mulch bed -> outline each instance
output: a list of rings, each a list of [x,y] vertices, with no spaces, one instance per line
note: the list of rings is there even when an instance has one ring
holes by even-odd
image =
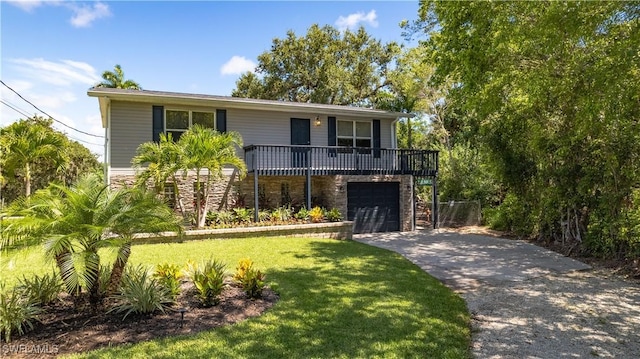
[[[2,343],[1,357],[9,356],[19,358],[54,357],[58,355],[90,351],[101,347],[140,342],[162,337],[191,334],[238,322],[248,318],[258,316],[274,305],[279,298],[271,289],[265,288],[261,299],[249,299],[240,288],[229,283],[225,287],[218,305],[207,308],[202,307],[195,294],[192,283],[186,282],[182,285],[183,290],[171,311],[150,316],[135,315],[131,314],[123,321],[123,313],[107,313],[105,309],[95,314],[88,310],[76,310],[71,299],[62,295],[59,301],[45,308],[46,314],[41,315],[33,330],[21,336],[13,336],[11,343]],[[186,309],[183,321],[179,311],[180,307]]]

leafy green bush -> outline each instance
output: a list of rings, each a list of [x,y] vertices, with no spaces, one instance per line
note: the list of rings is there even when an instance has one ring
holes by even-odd
[[[310,217],[309,212],[310,211],[305,208],[307,207],[301,207],[299,211],[294,215],[295,218],[302,221],[308,221]]]
[[[180,293],[180,280],[182,277],[181,269],[178,265],[165,263],[157,265],[153,276],[158,280],[159,284],[167,289],[174,300],[177,298]]]
[[[106,295],[111,275],[111,266],[102,265],[100,266],[99,279],[99,291],[101,295]]]
[[[241,259],[236,269],[233,279],[240,284],[243,290],[249,298],[260,298],[265,285],[264,281],[265,275],[260,271],[253,268],[253,262],[249,259]]]
[[[312,208],[310,212],[309,213],[310,218],[313,223],[318,223],[323,221],[324,219],[324,212],[321,207],[315,206],[317,207]]]
[[[292,219],[292,212],[291,208],[287,207],[280,207],[275,209],[274,209],[271,214],[271,219],[277,222],[286,222]]]
[[[23,334],[28,330],[33,329],[33,323],[42,311],[34,302],[30,301],[28,297],[24,296],[22,291],[17,288],[5,289],[4,284],[0,284],[0,339],[4,338],[5,342],[10,342],[12,333]]]
[[[164,313],[167,308],[174,302],[171,295],[170,291],[159,283],[155,278],[151,277],[145,267],[139,266],[127,269],[124,274],[119,293],[114,297],[118,300],[118,304],[108,311],[110,312],[115,311],[119,313],[125,313],[123,320],[131,313],[140,314],[151,314],[156,311],[160,311]]]
[[[31,302],[38,305],[45,305],[50,303],[57,299],[58,295],[63,289],[63,284],[60,278],[56,273],[42,275],[40,276],[36,275],[31,278],[23,277],[18,286],[18,290],[22,291],[23,295]]]
[[[258,214],[258,218],[260,222],[265,222],[271,220],[271,212],[267,210],[259,210]]]
[[[324,214],[327,220],[331,222],[337,222],[342,221],[343,218],[342,215],[337,208],[332,208],[331,210],[327,210]]]
[[[219,261],[211,259],[199,265],[195,265],[193,262],[187,263],[187,275],[192,280],[194,285],[198,291],[198,297],[203,305],[203,306],[208,307],[215,305],[219,303],[219,297],[224,287],[224,281],[226,265]]]
[[[235,221],[239,223],[247,223],[252,221],[253,217],[253,210],[247,208],[239,207],[233,209],[233,213],[235,218]]]

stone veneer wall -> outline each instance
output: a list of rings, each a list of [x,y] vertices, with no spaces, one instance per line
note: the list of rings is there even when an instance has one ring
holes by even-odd
[[[235,206],[238,199],[237,192],[237,175],[231,176],[224,176],[220,179],[214,182],[214,187],[208,198],[210,210],[218,210],[231,208]],[[195,208],[194,185],[196,181],[196,176],[191,174],[186,177],[178,176],[178,186],[186,212],[193,212]],[[111,177],[111,188],[115,189],[123,187],[132,187],[135,183],[135,175],[115,175]],[[149,189],[153,187],[150,180],[148,185]],[[168,182],[172,182],[170,179]]]
[[[328,208],[337,208],[346,218],[347,210],[347,182],[398,182],[400,186],[400,207],[401,231],[412,231],[415,227],[413,221],[413,180],[411,175],[338,175],[334,176],[312,176],[311,180],[312,198],[312,204]],[[208,199],[210,210],[218,210],[230,208],[237,206],[253,208],[253,175],[247,175],[242,181],[238,181],[236,176],[226,176],[215,184],[214,190]],[[287,184],[292,206],[304,206],[306,202],[305,195],[306,176],[260,176],[258,180],[260,186],[264,188],[264,192],[269,208],[275,208],[286,204],[282,202],[282,184]],[[190,175],[185,179],[179,178],[179,185],[186,211],[194,211],[193,185],[196,176]],[[111,184],[112,188],[131,186],[135,183],[135,176],[131,175],[111,177]],[[261,208],[265,207],[263,202]]]

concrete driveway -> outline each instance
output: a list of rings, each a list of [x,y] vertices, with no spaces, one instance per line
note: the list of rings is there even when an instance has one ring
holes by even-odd
[[[483,285],[498,285],[505,282],[517,282],[554,273],[565,273],[573,271],[589,269],[588,265],[526,242],[486,236],[463,234],[438,230],[426,230],[403,233],[396,232],[354,235],[354,240],[371,245],[391,250],[399,253],[451,288],[464,291],[477,288]]]
[[[590,269],[588,265],[525,242],[479,235],[440,231],[417,231],[409,233],[394,233],[354,235],[356,241],[391,250],[399,253],[459,293],[465,300],[471,316],[472,335],[471,352],[475,358],[545,359],[550,358],[613,358],[640,359],[640,282],[622,278],[605,269]]]

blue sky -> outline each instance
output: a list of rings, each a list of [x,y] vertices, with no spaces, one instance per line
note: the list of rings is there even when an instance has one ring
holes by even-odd
[[[60,122],[89,133],[101,136],[105,133],[101,127],[97,99],[86,96],[86,90],[101,80],[100,75],[105,70],[112,70],[115,64],[121,64],[126,78],[136,80],[144,89],[222,95],[230,95],[240,74],[255,67],[258,55],[269,49],[273,38],[283,38],[290,29],[301,37],[313,23],[354,29],[362,25],[374,37],[385,42],[391,41],[404,42],[398,25],[403,19],[412,20],[417,17],[418,1],[359,1],[335,2],[319,1],[257,2],[239,1],[233,2],[211,1],[178,2],[160,1],[104,1],[100,2],[50,1],[2,1],[0,3],[1,42],[0,80]],[[39,112],[4,86],[0,86],[0,127],[17,120]],[[65,132],[101,156],[103,139],[83,134],[56,124],[56,128]],[[21,111],[12,110],[6,103]]]

